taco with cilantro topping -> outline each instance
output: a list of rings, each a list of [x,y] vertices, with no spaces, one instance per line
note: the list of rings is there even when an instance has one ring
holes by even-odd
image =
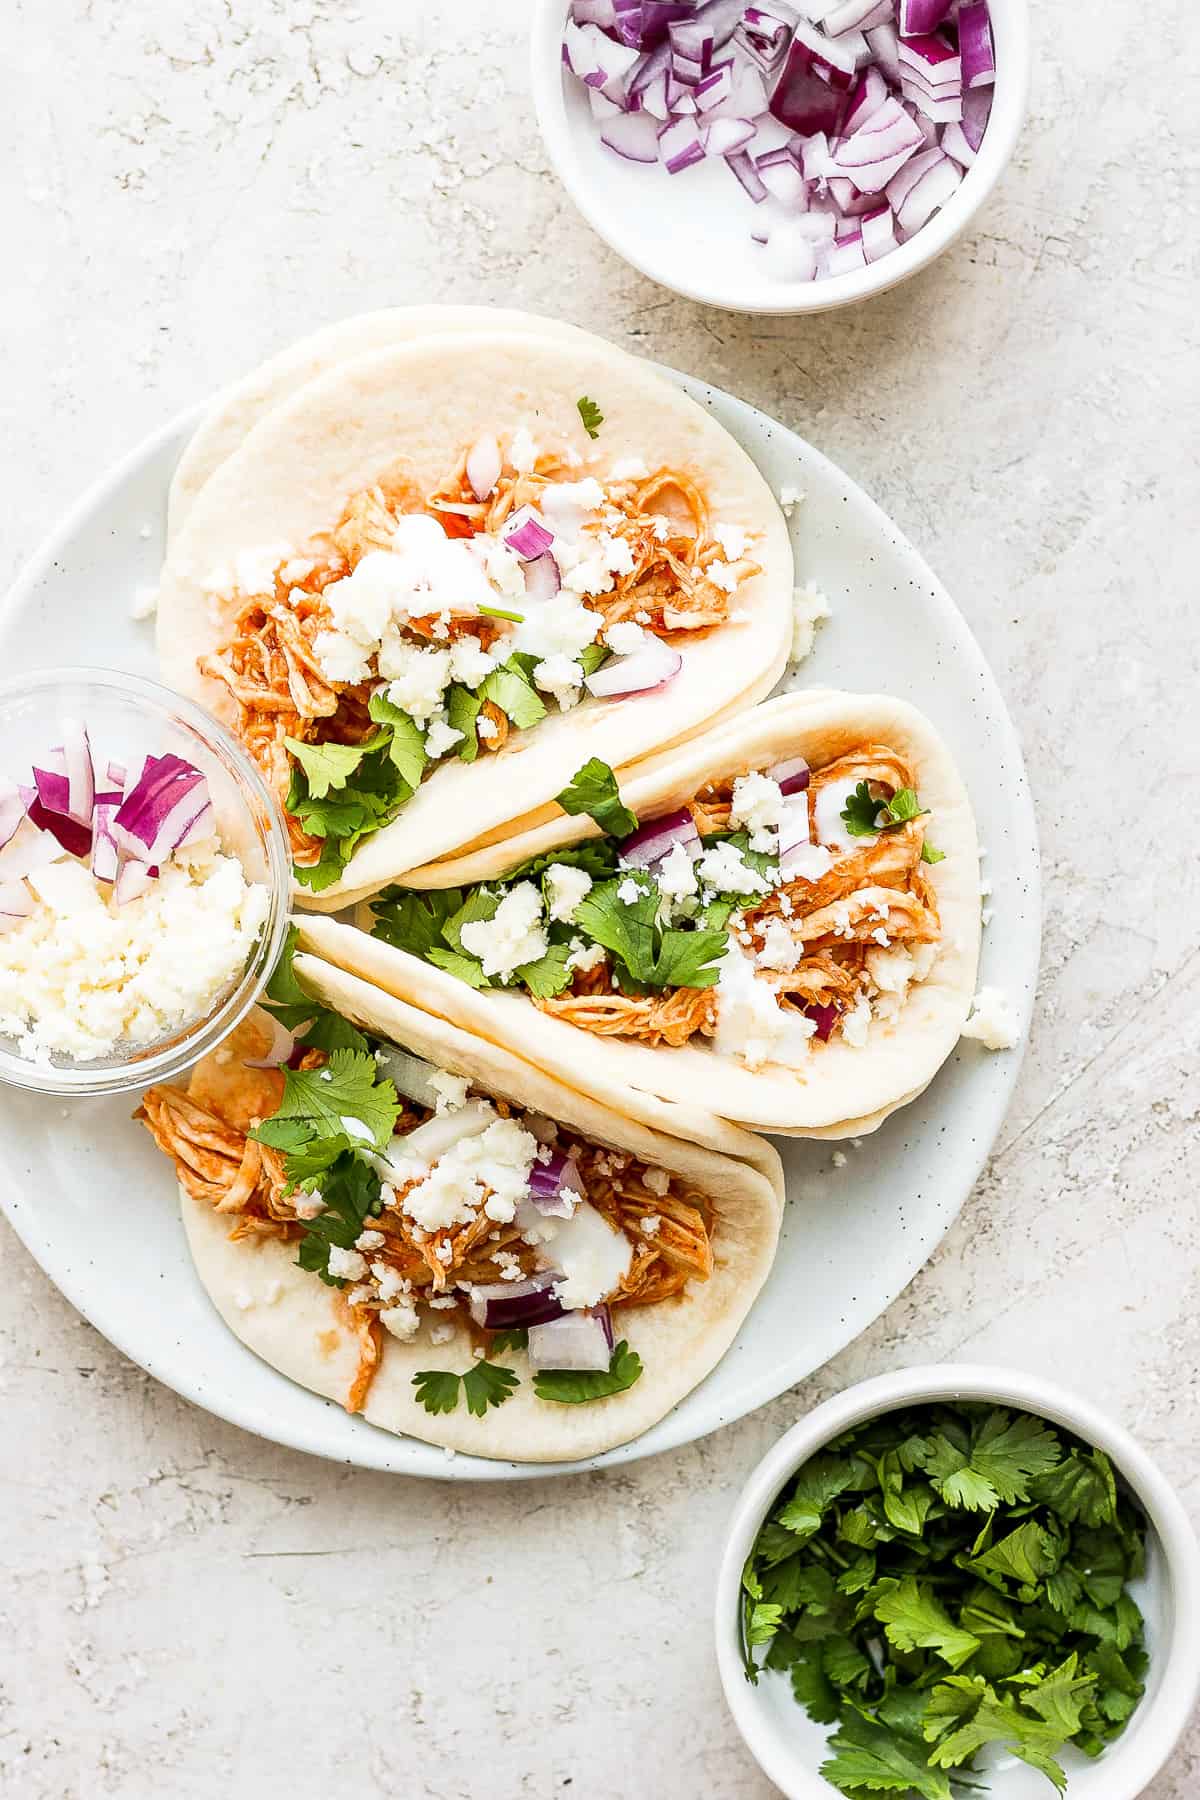
[[[596,760],[581,767],[560,795],[558,819],[502,843],[419,870],[360,909],[362,936],[327,941],[320,920],[303,926],[305,944],[415,1004],[501,1043],[637,1118],[648,1095],[709,1109],[745,1125],[785,1133],[855,1137],[925,1088],[958,1040],[974,992],[980,930],[978,854],[970,805],[949,753],[927,720],[910,705],[880,697],[819,692],[774,700],[621,778]]]
[[[342,361],[269,409],[202,483],[174,532],[158,601],[158,644],[164,679],[201,700],[228,723],[258,763],[284,809],[304,904],[332,911],[426,862],[487,840],[550,807],[567,771],[593,755],[622,770],[764,696],[781,673],[791,643],[793,574],[787,526],[756,467],[718,423],[674,386],[599,341],[470,332],[424,339]]]
[[[176,1167],[189,1243],[199,1276],[228,1325],[246,1345],[284,1374],[383,1428],[486,1457],[548,1462],[592,1455],[640,1435],[677,1403],[722,1357],[770,1270],[783,1203],[779,1157],[763,1140],[684,1106],[659,1103],[650,1124],[636,1123],[468,1032],[431,1016],[294,947],[294,933],[265,1005],[193,1073],[188,1089],[150,1088],[138,1115]]]

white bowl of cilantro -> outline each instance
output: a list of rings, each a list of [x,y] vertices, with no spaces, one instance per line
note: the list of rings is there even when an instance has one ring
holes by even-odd
[[[735,1509],[718,1579],[715,1640],[724,1692],[742,1735],[763,1770],[791,1800],[878,1794],[953,1800],[966,1793],[1002,1800],[1135,1800],[1170,1756],[1200,1693],[1200,1550],[1184,1509],[1164,1477],[1132,1438],[1086,1402],[1040,1378],[998,1368],[942,1365],[906,1370],[859,1384],[817,1408],[788,1432],[754,1471]]]

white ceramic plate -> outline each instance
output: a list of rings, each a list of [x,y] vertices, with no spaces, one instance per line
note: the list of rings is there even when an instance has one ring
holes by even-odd
[[[861,1332],[904,1288],[955,1219],[999,1127],[1017,1073],[1018,1053],[993,1054],[964,1043],[928,1091],[833,1168],[834,1145],[788,1141],[782,1145],[790,1202],[774,1272],[735,1344],[705,1382],[645,1436],[582,1465],[518,1465],[473,1459],[386,1434],[294,1385],[257,1359],[227,1331],[191,1270],[169,1168],[144,1131],[129,1122],[129,1099],[62,1104],[0,1090],[0,1203],[32,1254],[75,1306],[124,1353],[185,1397],[259,1435],[335,1460],[426,1477],[499,1480],[626,1462],[696,1439],[752,1410],[809,1374]],[[994,920],[985,933],[982,980],[1004,987],[1026,1027],[1036,979],[1040,930],[1038,855],[1032,806],[1014,729],[982,655],[955,606],[921,558],[875,504],[829,461],[785,428],[721,391],[680,375],[679,382],[734,432],[776,490],[794,485],[808,495],[793,517],[798,575],[827,591],[835,609],[803,671],[805,684],[871,689],[882,685],[923,707],[948,738],[971,789],[993,886]],[[129,616],[134,587],[155,582],[162,557],[165,496],[174,464],[199,415],[193,412],[145,442],[86,496],[20,577],[0,618],[0,666],[7,675],[62,659],[153,674],[152,627]]]

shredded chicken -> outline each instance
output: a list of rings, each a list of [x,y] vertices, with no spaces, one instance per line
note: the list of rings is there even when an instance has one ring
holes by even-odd
[[[607,1299],[611,1305],[651,1305],[680,1292],[689,1280],[707,1280],[712,1272],[712,1211],[704,1198],[674,1178],[664,1195],[646,1185],[647,1167],[629,1153],[605,1149],[561,1130],[556,1144],[578,1167],[587,1199],[634,1245],[630,1269]],[[305,1226],[295,1207],[304,1196],[289,1195],[281,1158],[211,1106],[205,1106],[176,1088],[150,1088],[136,1114],[175,1163],[178,1179],[192,1197],[231,1217],[230,1239],[272,1236],[287,1242],[301,1238]],[[482,1207],[471,1221],[433,1234],[420,1231],[402,1208],[411,1185],[399,1187],[366,1226],[385,1240],[370,1251],[370,1267],[384,1266],[419,1299],[453,1298],[455,1305],[433,1316],[458,1319],[474,1331],[459,1284],[495,1284],[516,1264],[527,1274],[537,1267],[537,1251],[523,1239],[517,1224],[495,1225]],[[386,1346],[378,1314],[387,1301],[358,1287],[337,1292],[334,1303],[357,1338],[360,1356],[345,1404],[351,1412],[362,1410]],[[428,1114],[407,1107],[396,1125],[401,1132],[413,1129]],[[308,1052],[301,1066],[318,1067],[325,1059],[321,1052]],[[503,1117],[513,1111],[504,1101],[492,1101]]]
[[[834,1005],[839,1016],[852,1009],[869,984],[867,952],[874,946],[935,944],[941,935],[936,896],[922,860],[925,820],[920,818],[887,832],[836,862],[818,881],[795,879],[781,884],[744,911],[739,929],[743,948],[752,957],[762,950],[771,923],[782,921],[802,953],[794,970],[756,969],[756,975],[773,989],[781,1006],[797,1009]],[[675,1046],[717,1034],[718,996],[715,987],[667,989],[638,998],[621,994],[607,964],[576,976],[569,993],[533,1002],[543,1011],[596,1034],[628,1038],[654,1047]],[[882,800],[915,783],[905,762],[887,746],[870,743],[813,771],[808,792],[810,837],[817,843],[815,796],[830,782],[867,780]],[[685,804],[702,836],[730,830],[733,778],[709,784]]]
[[[427,511],[454,537],[499,532],[510,515],[524,505],[536,506],[549,483],[578,479],[578,472],[553,457],[542,457],[527,474],[506,466],[490,498],[478,502],[466,478],[466,450],[431,495],[423,495],[399,462],[374,484],[353,494],[332,530],[312,541],[303,558],[286,560],[275,573],[272,593],[246,596],[235,617],[230,637],[217,652],[199,659],[200,671],[225,685],[237,706],[236,730],[285,810],[294,861],[303,868],[320,861],[323,840],[308,834],[286,808],[294,764],[286,741],[360,743],[374,728],[367,712],[372,683],[351,686],[327,680],[313,652],[314,640],[332,622],[321,593],[351,572],[368,552],[391,549],[398,516]],[[745,557],[729,565],[710,533],[704,496],[687,476],[664,467],[645,481],[609,484],[602,530],[628,545],[633,567],[615,576],[612,591],[587,600],[607,625],[631,619],[659,633],[708,630],[728,619],[732,591],[759,568]],[[490,618],[406,619],[405,628],[420,639],[443,641],[471,634],[488,650],[504,629]],[[484,752],[500,751],[511,732],[508,717],[489,700],[478,714],[496,728],[477,739]]]

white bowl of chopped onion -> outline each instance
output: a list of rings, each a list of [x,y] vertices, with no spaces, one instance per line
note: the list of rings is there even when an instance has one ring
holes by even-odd
[[[610,246],[648,277],[692,299],[738,312],[780,314],[822,311],[871,297],[923,269],[961,234],[989,194],[1011,156],[1026,108],[1031,43],[1025,0],[645,0],[537,0],[532,37],[533,90],[539,123],[552,163],[581,213]]]
[[[219,724],[194,704],[140,677],[93,669],[58,669],[0,685],[0,1081],[65,1098],[112,1094],[173,1078],[219,1044],[255,1003],[278,959],[287,930],[291,884],[290,853],[281,815],[257,769]]]

